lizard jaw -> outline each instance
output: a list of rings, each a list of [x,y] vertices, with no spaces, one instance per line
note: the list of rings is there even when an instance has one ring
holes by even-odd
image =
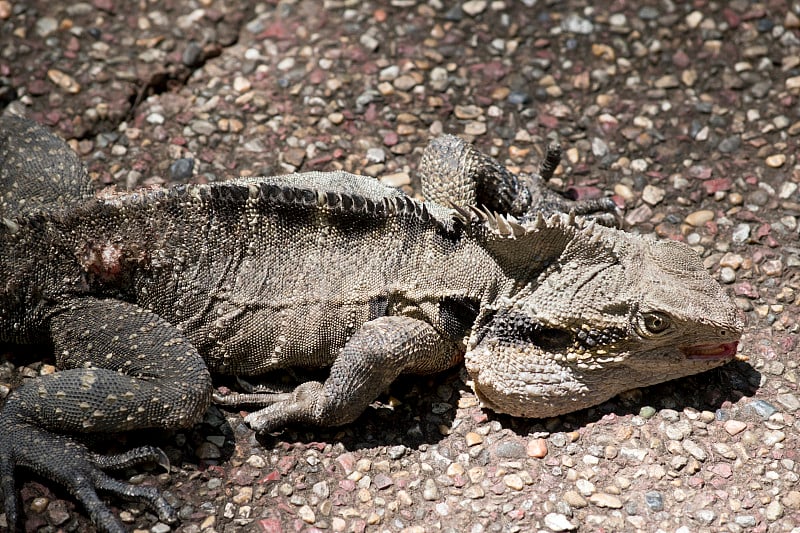
[[[711,361],[729,359],[734,358],[737,353],[737,349],[738,341],[715,344],[712,343],[689,346],[680,348],[685,357],[690,360],[702,360]]]

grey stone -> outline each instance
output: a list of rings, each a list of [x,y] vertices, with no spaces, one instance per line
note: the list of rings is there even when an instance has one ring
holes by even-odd
[[[645,502],[650,510],[656,512],[663,510],[664,506],[663,497],[661,493],[657,491],[649,491],[645,493]]]
[[[171,180],[182,181],[191,178],[193,174],[194,164],[194,158],[181,158],[172,163],[169,168],[169,175]]]

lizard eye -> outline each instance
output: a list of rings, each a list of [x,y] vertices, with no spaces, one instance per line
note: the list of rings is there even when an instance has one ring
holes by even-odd
[[[650,333],[658,334],[663,332],[669,328],[671,324],[669,317],[663,313],[657,312],[651,312],[643,314],[643,319],[645,327]]]

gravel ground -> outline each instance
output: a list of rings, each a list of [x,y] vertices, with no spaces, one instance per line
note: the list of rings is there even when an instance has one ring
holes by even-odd
[[[159,444],[174,460],[170,473],[132,471],[132,480],[161,487],[181,511],[177,531],[615,531],[800,531],[800,396],[797,391],[800,181],[800,4],[780,1],[601,2],[525,0],[415,1],[145,1],[93,0],[86,3],[0,0],[0,107],[21,100],[31,116],[58,131],[80,153],[97,184],[130,187],[188,181],[207,182],[245,175],[340,169],[368,174],[413,192],[417,162],[427,139],[443,132],[461,134],[516,170],[534,171],[548,141],[559,138],[566,150],[558,182],[581,196],[611,194],[627,206],[625,221],[637,232],[686,241],[702,253],[707,266],[728,289],[748,321],[740,351],[750,358],[702,375],[631,392],[595,408],[553,419],[529,421],[482,411],[459,369],[430,378],[403,378],[354,424],[334,431],[302,429],[256,440],[239,413],[212,408],[192,431],[140,433],[109,449],[145,442]],[[34,479],[21,486],[27,531],[91,531],[81,508],[57,486]],[[43,350],[4,347],[0,367],[0,398],[21,380],[53,369]],[[142,507],[111,502],[132,530],[160,533],[172,530]]]

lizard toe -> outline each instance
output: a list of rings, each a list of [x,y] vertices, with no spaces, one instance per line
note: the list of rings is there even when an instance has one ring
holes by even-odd
[[[161,494],[155,487],[133,485],[128,483],[122,482],[111,477],[100,471],[94,472],[94,486],[100,491],[112,494],[122,499],[140,501],[146,503],[157,515],[160,521],[169,524],[175,524],[178,520],[177,513]]]
[[[293,394],[291,393],[233,393],[226,395],[220,394],[215,392],[212,397],[216,404],[225,406],[234,407],[245,405],[266,406],[281,402],[292,400]]]
[[[18,517],[17,508],[18,510],[18,503],[16,495],[15,484],[13,472],[13,464],[6,448],[4,446],[0,452],[0,489],[4,495],[3,504],[3,510],[6,516],[6,521],[9,531],[15,531]]]
[[[163,467],[168,473],[170,468],[170,462],[168,457],[160,448],[153,446],[141,446],[119,454],[104,455],[98,454],[92,454],[92,462],[102,470],[106,471],[110,471],[120,470],[145,463],[153,463]]]

